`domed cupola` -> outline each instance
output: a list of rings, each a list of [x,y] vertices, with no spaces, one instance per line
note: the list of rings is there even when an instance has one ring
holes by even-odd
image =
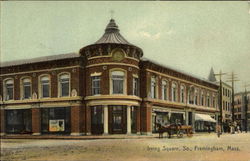
[[[143,55],[143,50],[138,47],[128,42],[120,33],[120,31],[114,19],[111,19],[107,26],[105,30],[105,32],[101,38],[93,44],[87,46],[80,49],[80,54],[85,57],[88,58],[99,56],[105,56],[111,55],[112,57],[113,52],[118,50],[122,52],[123,52],[126,57],[131,57],[139,60]]]

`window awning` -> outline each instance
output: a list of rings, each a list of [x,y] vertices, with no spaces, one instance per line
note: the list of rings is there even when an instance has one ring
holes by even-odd
[[[211,122],[215,122],[217,121],[210,116],[211,115],[201,114],[195,114],[195,120],[198,121],[204,121]]]

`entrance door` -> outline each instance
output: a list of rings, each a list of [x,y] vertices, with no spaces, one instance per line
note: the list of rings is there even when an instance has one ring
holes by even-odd
[[[124,106],[112,106],[112,133],[117,134],[125,133],[124,132],[124,123],[125,119],[124,116],[124,112],[126,112],[123,107]]]
[[[188,112],[188,125],[192,125],[192,121],[193,117],[192,118],[193,113],[192,112]]]
[[[103,134],[103,108],[102,106],[95,106],[91,108],[91,133],[94,134]]]

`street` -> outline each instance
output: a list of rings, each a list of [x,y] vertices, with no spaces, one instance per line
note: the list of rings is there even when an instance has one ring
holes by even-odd
[[[161,160],[176,161],[186,160],[191,161],[213,161],[217,160],[226,161],[250,161],[250,133],[230,134],[223,134],[219,139],[215,133],[207,134],[196,135],[190,138],[186,137],[182,138],[178,138],[174,137],[170,139],[166,138],[160,139],[156,138],[128,139],[107,139],[85,140],[63,140],[55,139],[51,140],[33,139],[5,139],[1,140],[1,160],[45,160],[49,160],[53,161],[58,160],[65,160],[69,161],[73,160],[94,161],[136,161],[159,161]]]

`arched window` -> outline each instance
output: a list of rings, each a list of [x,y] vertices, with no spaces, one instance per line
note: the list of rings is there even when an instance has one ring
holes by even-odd
[[[21,91],[22,97],[20,98],[26,99],[30,99],[31,97],[31,90],[32,92],[31,85],[31,79],[29,78],[23,78],[21,83],[22,83],[21,87],[22,93]]]
[[[122,71],[112,71],[111,74],[111,86],[112,88],[111,87],[112,94],[125,94],[125,73]]]
[[[134,76],[133,79],[133,95],[138,96],[139,96],[139,81],[138,76]]]
[[[177,100],[177,87],[176,83],[172,83],[172,101],[176,102]]]
[[[49,76],[43,76],[41,77],[40,78],[40,97],[43,98],[50,97],[50,81]]]
[[[207,107],[210,107],[210,94],[208,92],[207,97]]]
[[[183,103],[185,102],[185,86],[183,85],[181,86],[180,95],[180,102]]]
[[[59,96],[62,97],[66,97],[70,95],[70,75],[66,73],[65,74],[61,74],[59,77],[59,89],[58,87],[59,91]]]
[[[155,77],[151,77],[151,98],[155,98],[153,99],[158,98],[156,96],[157,94],[156,90],[157,92],[156,87],[156,78]]]
[[[195,89],[194,94],[194,104],[197,105],[198,105],[198,91],[199,90]]]
[[[162,98],[163,100],[167,100],[168,98],[168,82],[165,80],[163,80],[162,83]]]
[[[4,81],[4,97],[6,101],[8,100],[12,100],[15,98],[13,97],[14,93],[13,95],[14,89],[14,83],[13,79],[6,79],[8,80]]]
[[[202,90],[201,97],[201,105],[204,106],[204,92]]]

